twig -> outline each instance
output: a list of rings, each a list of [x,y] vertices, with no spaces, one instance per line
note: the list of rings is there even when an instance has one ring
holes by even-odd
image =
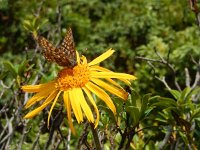
[[[12,134],[13,130],[11,122],[13,121],[14,117],[10,117],[12,118],[9,120],[8,119],[6,114],[5,113],[6,117],[6,122],[7,122],[2,132],[1,133],[0,139],[3,135],[5,135],[2,140],[0,141],[0,145],[6,141],[10,136]],[[6,129],[7,131],[8,129],[8,132],[5,136]]]
[[[126,145],[125,150],[128,150],[130,148],[130,144],[132,140],[134,135],[135,135],[135,127],[133,127],[129,132],[128,136],[128,140]]]
[[[155,52],[158,57],[162,60],[163,64],[165,64],[172,72],[175,85],[178,90],[181,91],[181,89],[177,81],[176,80],[176,72],[172,65],[168,63],[170,62],[167,62],[170,60],[166,61],[156,50],[155,48]],[[170,55],[168,52],[168,57],[169,59],[169,55]]]
[[[156,76],[155,77],[155,78],[162,82],[166,87],[168,90],[172,90],[171,89],[167,83],[164,76],[162,79]]]
[[[166,134],[165,135],[164,139],[160,145],[159,146],[159,150],[162,150],[168,141],[172,132],[172,126],[171,125],[167,127],[169,128],[166,130],[168,130]]]
[[[125,123],[126,126],[122,135],[120,136],[122,137],[119,145],[118,150],[121,150],[123,147],[128,133],[129,121],[130,115],[126,112],[127,115],[126,120],[126,125]]]
[[[54,131],[58,129],[64,118],[64,113],[63,115],[62,110],[63,109],[62,107],[60,111],[59,109],[59,112],[56,114],[55,118],[53,118],[52,124],[50,128],[49,138],[48,139],[44,147],[45,150],[48,149],[49,146],[52,140],[54,135]]]
[[[189,0],[190,7],[193,12],[194,12],[196,17],[197,24],[200,28],[200,12],[197,4],[197,0]]]
[[[163,60],[165,59],[161,56],[160,55],[160,54],[156,52],[157,55],[161,60],[147,58],[138,56],[134,57],[137,59],[144,60],[150,63],[148,64],[152,64],[151,65],[152,68],[153,64],[149,62],[157,62],[165,65],[171,70],[171,71],[173,75],[173,77],[174,83],[176,87],[180,92],[181,90],[180,86],[176,80],[176,72],[172,65],[167,62],[169,61]],[[166,87],[169,88],[169,86]],[[159,80],[162,81],[164,80]],[[155,68],[154,66],[153,68]],[[158,76],[157,78],[159,78]],[[166,85],[166,82],[165,83]]]
[[[139,56],[134,57],[137,59],[153,62],[158,62],[163,64],[163,61],[161,60],[153,59]]]
[[[21,137],[21,139],[18,145],[18,150],[21,150],[22,148],[22,147],[26,134],[30,131],[26,129],[26,126],[28,122],[28,120],[25,120],[23,126],[24,126],[23,131]]]
[[[154,77],[158,80],[162,82],[168,90],[171,90],[170,86],[168,85],[165,79],[165,77],[161,78],[156,75],[155,74],[155,68],[151,62],[147,62],[152,68],[154,72]]]
[[[85,123],[83,131],[81,135],[77,144],[76,149],[80,149],[81,145],[85,144],[87,141],[87,136],[89,132],[88,130],[89,124],[89,123],[87,120],[86,123]],[[86,143],[86,145],[87,145],[87,144]]]
[[[35,139],[32,145],[32,146],[31,150],[34,150],[39,140],[40,136],[43,126],[44,122],[41,122],[40,125],[40,130],[39,130]]]
[[[191,80],[188,68],[185,68],[185,72],[186,80],[186,87],[190,87]]]
[[[71,134],[71,129],[69,127],[68,131],[67,142],[67,150],[70,150],[70,146]]]
[[[36,17],[39,17],[40,15],[41,9],[43,5],[43,4],[45,1],[46,0],[42,0],[39,4],[39,6],[37,8],[37,12],[35,14]]]
[[[96,150],[103,150],[103,147],[101,147],[98,135],[97,129],[94,129],[94,124],[92,123],[90,123],[91,128],[94,140],[96,148]]]
[[[193,89],[194,87],[195,89],[196,85],[197,87],[200,81],[200,59],[198,64],[197,61],[195,64],[197,65],[197,69],[195,77],[195,80],[192,86]],[[195,62],[194,60],[193,62]]]

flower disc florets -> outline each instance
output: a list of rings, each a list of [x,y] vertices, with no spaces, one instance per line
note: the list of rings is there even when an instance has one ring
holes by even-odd
[[[73,68],[65,68],[61,70],[58,74],[56,85],[56,88],[62,91],[64,91],[68,90],[72,88],[80,88],[84,86],[89,80],[90,79],[89,69],[87,65],[79,64]]]

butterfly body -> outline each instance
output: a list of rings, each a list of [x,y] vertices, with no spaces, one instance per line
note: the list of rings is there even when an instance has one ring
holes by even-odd
[[[56,47],[55,47],[45,38],[41,36],[39,36],[35,37],[38,42],[38,43],[43,49],[43,54],[46,59],[51,62],[56,62],[58,65],[70,68],[74,68],[72,67],[76,66],[77,62],[75,46],[74,42],[71,28],[69,28],[63,41],[60,46]]]

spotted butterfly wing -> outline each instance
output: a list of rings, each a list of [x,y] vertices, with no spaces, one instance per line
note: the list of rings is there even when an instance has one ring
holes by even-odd
[[[60,59],[59,65],[64,66],[71,67],[71,68],[75,66],[77,64],[76,55],[75,45],[73,37],[72,30],[73,29],[69,28],[63,41],[59,47],[57,48],[56,49],[56,53],[60,55],[56,55],[59,57],[55,57],[58,62]],[[59,58],[61,57],[62,59]]]
[[[67,67],[72,68],[77,64],[76,55],[75,45],[74,43],[73,36],[71,28],[69,28],[63,41],[59,47],[54,47],[48,40],[43,37],[40,36],[36,38],[39,44],[43,49],[43,54],[45,58],[49,61],[54,62],[56,62],[58,65]]]
[[[38,42],[38,43],[43,49],[43,54],[46,59],[51,62],[55,62],[55,58],[54,58],[56,54],[55,53],[56,48],[45,38],[41,36],[36,37],[35,38]]]

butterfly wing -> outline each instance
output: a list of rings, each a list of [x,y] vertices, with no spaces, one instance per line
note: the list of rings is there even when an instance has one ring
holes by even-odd
[[[55,62],[55,54],[56,56],[55,52],[56,48],[45,38],[41,36],[38,36],[34,38],[38,41],[38,44],[41,45],[39,46],[43,48],[43,54],[46,59],[51,62]]]
[[[43,49],[43,54],[44,56],[48,61],[55,62],[59,65],[61,66],[65,66],[71,68],[72,68],[77,64],[76,55],[75,45],[74,43],[73,36],[71,28],[69,28],[63,41],[61,45],[62,46],[57,47],[57,48],[52,45],[46,38],[39,36],[34,38],[38,41],[38,43]]]
[[[76,55],[75,45],[73,37],[72,30],[73,29],[69,28],[63,41],[59,47],[55,49],[57,54],[55,58],[57,63],[62,66],[66,66],[72,68],[77,64]]]

